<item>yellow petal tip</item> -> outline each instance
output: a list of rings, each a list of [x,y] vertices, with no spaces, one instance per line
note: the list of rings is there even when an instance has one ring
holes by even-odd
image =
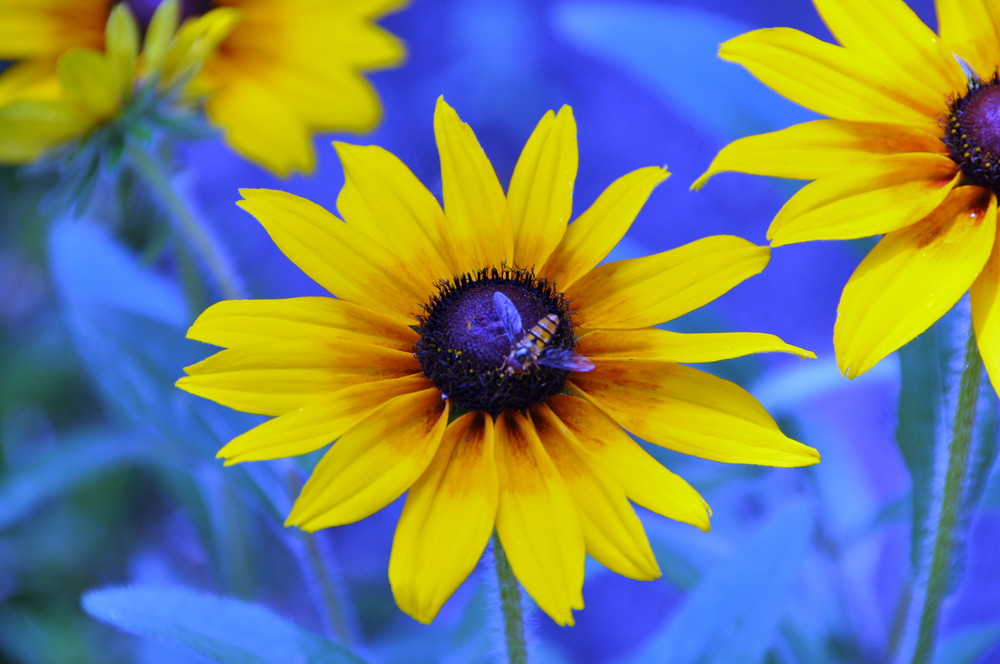
[[[710,178],[714,174],[709,170],[704,173],[696,180],[692,183],[689,189],[691,191],[700,191]]]

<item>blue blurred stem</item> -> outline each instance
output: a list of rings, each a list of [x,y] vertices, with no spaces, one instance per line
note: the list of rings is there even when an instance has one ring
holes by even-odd
[[[248,598],[253,595],[253,563],[247,543],[240,502],[230,486],[224,482],[217,468],[201,467],[200,483],[213,537],[218,572],[229,591],[239,597]]]
[[[333,575],[328,568],[328,560],[321,550],[317,541],[312,533],[300,533],[299,536],[304,544],[308,561],[307,565],[318,585],[318,589],[330,628],[334,636],[341,645],[350,645],[351,640],[346,617],[332,578]]]
[[[934,469],[939,474],[943,471],[943,490],[935,499],[936,505],[932,508],[930,530],[932,547],[922,603],[919,609],[919,627],[912,662],[916,664],[926,664],[932,660],[938,628],[942,602],[949,592],[964,493],[971,467],[970,457],[977,405],[983,370],[983,363],[978,350],[974,331],[970,322],[958,388],[957,403],[952,420],[951,434],[945,467]]]
[[[206,229],[175,189],[167,175],[161,167],[145,150],[130,142],[126,149],[129,160],[146,183],[167,208],[173,220],[200,258],[216,282],[220,292],[227,299],[241,299],[245,296],[235,273],[225,255],[213,240]]]
[[[500,606],[504,624],[504,632],[508,662],[512,664],[526,664],[528,660],[523,615],[518,581],[511,568],[498,535],[494,531],[493,540],[493,545],[495,564],[500,596]]]
[[[328,547],[324,547],[315,534],[294,529],[282,528],[280,534],[299,565],[304,580],[311,585],[310,590],[322,618],[327,624],[326,632],[342,645],[351,645],[354,623],[349,604],[338,590],[344,586],[337,561]],[[292,499],[301,485],[301,478],[294,463],[290,459],[277,460],[275,475],[247,472],[267,498],[274,510],[274,514],[280,521],[290,511]]]

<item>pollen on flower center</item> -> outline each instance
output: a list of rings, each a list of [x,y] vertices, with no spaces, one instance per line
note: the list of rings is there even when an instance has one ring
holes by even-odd
[[[567,370],[529,361],[522,366],[510,360],[511,353],[531,329],[543,322],[552,328],[540,332],[545,341],[537,340],[534,349],[539,354],[572,349],[574,344],[573,327],[568,302],[549,282],[536,278],[530,270],[503,267],[486,268],[439,283],[439,291],[424,308],[417,330],[420,336],[414,350],[427,377],[461,409],[481,410],[494,414],[511,409],[523,409],[562,391],[567,374]]]
[[[974,184],[1000,192],[1000,80],[995,74],[993,79],[986,82],[977,79],[970,81],[968,91],[951,103],[946,119],[944,142],[949,149],[951,157],[961,168],[966,177]]]

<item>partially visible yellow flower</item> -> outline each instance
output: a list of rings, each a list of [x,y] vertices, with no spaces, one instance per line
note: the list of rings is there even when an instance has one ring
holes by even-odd
[[[821,17],[842,46],[830,44],[793,29],[779,28],[749,32],[721,45],[720,57],[740,64],[778,93],[829,118],[738,140],[723,149],[694,187],[699,187],[712,175],[727,170],[810,181],[779,212],[767,232],[774,246],[814,240],[848,239],[885,234],[848,281],[840,303],[834,337],[839,366],[848,377],[858,376],[929,327],[969,291],[978,346],[995,388],[1000,389],[1000,255],[996,199],[1000,186],[1000,36],[1000,3],[996,0],[937,0],[940,36],[924,24],[902,0],[814,0]]]
[[[132,87],[154,78],[157,90],[189,103],[204,101],[209,119],[224,130],[227,142],[239,153],[281,175],[315,169],[311,138],[316,131],[338,131],[369,132],[382,117],[378,97],[363,73],[399,64],[405,55],[402,43],[373,22],[404,4],[405,0],[360,0],[349,2],[321,2],[314,0],[218,0],[201,16],[180,17],[177,0],[161,3],[147,29],[143,54],[130,74]],[[30,162],[53,146],[84,134],[122,109],[122,98],[106,85],[106,69],[122,55],[123,39],[136,37],[137,32],[120,33],[125,22],[114,15],[130,13],[125,2],[112,10],[108,0],[42,0],[34,4],[0,0],[0,57],[19,61],[0,77],[0,162]],[[97,80],[100,90],[80,100],[80,88]],[[72,63],[64,67],[56,64],[69,55]],[[83,48],[89,56],[71,55]]]
[[[87,136],[97,128],[122,117],[131,103],[145,103],[152,96],[177,96],[180,87],[193,78],[223,37],[232,29],[236,16],[231,12],[217,11],[187,22],[178,30],[178,4],[176,0],[167,0],[154,15],[141,54],[139,50],[139,26],[126,4],[116,5],[108,15],[102,47],[74,46],[61,53],[55,61],[55,86],[48,81],[47,73],[51,60],[20,63],[0,77],[0,85],[6,80],[8,97],[0,107],[0,162],[29,163],[66,142]],[[6,78],[13,73],[13,83]]]
[[[198,84],[209,91],[206,107],[210,120],[224,128],[229,145],[246,157],[283,176],[293,171],[311,172],[316,165],[311,136],[316,132],[341,131],[364,133],[372,130],[382,118],[379,97],[363,73],[398,65],[405,56],[404,44],[373,22],[405,5],[407,0],[218,0],[216,4],[240,11],[241,21],[206,65]]]
[[[336,144],[347,178],[337,203],[344,221],[312,202],[280,191],[244,190],[240,205],[256,217],[287,257],[335,296],[220,302],[201,314],[188,337],[227,348],[188,369],[178,387],[240,410],[274,417],[231,441],[218,454],[230,463],[301,455],[334,443],[315,468],[286,522],[311,531],[361,520],[408,492],[393,544],[388,574],[399,607],[418,620],[428,623],[476,565],[495,527],[516,576],[542,609],[559,624],[573,624],[572,609],[581,609],[585,553],[621,575],[653,580],[661,574],[631,501],[668,517],[708,530],[708,507],[692,487],[655,461],[628,433],[680,452],[729,463],[799,466],[818,462],[816,451],[786,437],[758,401],[735,384],[679,363],[703,363],[765,351],[813,355],[764,333],[680,334],[650,327],[701,307],[765,267],[769,250],[732,236],[709,237],[657,255],[599,265],[622,237],[654,188],[669,175],[662,167],[643,168],[618,179],[568,227],[578,160],[575,120],[569,107],[543,116],[519,158],[506,194],[470,128],[440,99],[433,121],[441,160],[444,208],[399,159],[379,147]]]

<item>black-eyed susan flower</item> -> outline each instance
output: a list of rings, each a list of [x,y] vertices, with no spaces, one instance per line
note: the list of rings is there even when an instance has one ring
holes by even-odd
[[[926,329],[969,291],[979,349],[995,386],[1000,385],[1000,284],[996,199],[1000,184],[1000,38],[1000,3],[995,0],[936,0],[941,33],[937,35],[900,0],[815,0],[816,6],[840,47],[788,28],[757,30],[722,44],[720,57],[741,64],[774,91],[829,118],[735,141],[722,150],[695,187],[717,172],[734,171],[811,181],[783,205],[767,232],[773,246],[816,240],[848,239],[885,234],[848,281],[840,303],[834,338],[839,366],[848,377],[858,376]]]
[[[660,254],[597,266],[625,233],[652,190],[669,175],[662,167],[641,168],[616,181],[568,227],[578,159],[574,118],[569,107],[543,117],[522,151],[506,195],[471,129],[441,99],[434,121],[443,178],[443,208],[402,162],[380,147],[336,144],[347,178],[337,203],[342,219],[309,201],[277,190],[245,190],[240,205],[256,217],[287,256],[334,296],[222,302],[210,307],[191,326],[189,337],[227,348],[189,368],[177,386],[236,409],[274,417],[230,442],[218,453],[230,463],[301,455],[333,443],[313,471],[286,522],[309,531],[349,523],[375,513],[408,491],[391,553],[389,577],[400,608],[427,623],[475,566],[495,528],[517,577],[543,610],[560,624],[572,624],[572,609],[581,608],[585,552],[616,572],[635,579],[654,579],[660,572],[631,502],[707,530],[709,510],[695,489],[655,461],[627,432],[664,447],[717,461],[795,467],[818,462],[816,451],[788,438],[753,397],[734,384],[680,363],[705,362],[765,351],[812,355],[767,334],[681,334],[651,327],[700,307],[762,269],[769,250],[732,236],[710,237]]]
[[[237,152],[281,175],[314,169],[315,156],[310,141],[314,132],[340,130],[364,133],[374,127],[382,113],[377,95],[363,73],[399,64],[405,52],[401,43],[373,22],[402,5],[406,0],[361,0],[354,2],[313,2],[278,0],[219,0],[183,3],[167,0],[154,13],[150,8],[155,2],[133,0],[117,6],[127,6],[148,22],[147,38],[155,41],[138,61],[139,73],[153,74],[161,88],[184,84],[179,96],[188,101],[203,100],[209,119],[224,130],[226,140]],[[114,4],[106,0],[49,0],[33,3],[0,0],[0,57],[19,61],[0,76],[0,116],[11,101],[20,103],[7,122],[0,118],[0,143],[28,132],[45,139],[46,148],[75,137],[95,126],[66,116],[64,108],[54,113],[46,102],[70,94],[70,108],[78,107],[75,91],[94,82],[96,66],[64,73],[60,63],[70,53],[86,48],[90,62],[100,57],[112,58],[117,43],[104,31]],[[17,163],[35,160],[39,152],[13,151],[0,149],[0,159]],[[102,96],[98,120],[118,108]],[[17,123],[17,131],[7,132],[10,122]],[[175,36],[178,18],[183,22]]]

